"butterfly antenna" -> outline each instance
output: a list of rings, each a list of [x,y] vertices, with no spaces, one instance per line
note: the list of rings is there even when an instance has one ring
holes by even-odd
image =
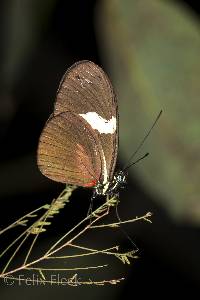
[[[134,157],[138,152],[139,150],[143,145],[146,140],[150,134],[152,130],[158,121],[162,113],[162,110],[161,110],[155,120],[151,127],[145,135],[143,139],[138,146],[134,152],[129,159],[127,164],[125,165],[123,170],[126,170],[127,169],[138,161],[135,162],[130,164],[130,163]],[[139,160],[140,160],[147,156],[149,154],[145,154],[144,157],[140,158]]]
[[[130,168],[130,167],[134,165],[145,158],[150,154],[148,153],[147,153],[141,157],[129,165],[125,168],[122,170],[125,171]]]

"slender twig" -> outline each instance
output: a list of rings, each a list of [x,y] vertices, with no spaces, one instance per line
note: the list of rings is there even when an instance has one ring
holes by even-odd
[[[74,271],[81,270],[92,269],[103,268],[108,266],[106,263],[105,265],[93,266],[82,267],[68,268],[56,268],[56,271]],[[35,270],[50,271],[55,271],[55,268],[37,268],[31,267],[33,268],[26,268],[26,270]]]
[[[52,256],[47,258],[50,259],[63,259],[74,258],[93,255],[99,254],[103,254],[101,253],[106,254],[104,253],[108,254],[108,252],[108,251],[113,250],[118,250],[119,247],[117,246],[111,247],[107,249],[100,250],[94,249],[78,246],[76,247],[83,250],[91,251],[87,253],[85,253],[72,255],[60,256]],[[71,246],[75,246],[73,245],[68,245]],[[109,253],[110,255],[111,253],[111,252]]]
[[[26,234],[27,234],[28,229],[32,228],[32,224],[31,226],[19,235],[13,242],[8,245],[4,251],[0,254],[0,259],[12,246]]]
[[[11,224],[2,230],[0,231],[0,235],[7,231],[8,230],[15,227],[19,225],[22,220],[28,217],[32,217],[33,216],[35,217],[36,215],[34,216],[34,214],[39,211],[43,209],[46,209],[46,205],[44,205],[32,211],[20,218],[16,221]]]
[[[6,264],[2,272],[2,276],[3,275],[9,266],[13,259],[16,255],[19,250],[27,239],[30,234],[31,233],[27,233],[27,234],[19,245],[15,250],[10,258]]]
[[[133,219],[117,222],[112,223],[108,224],[95,225],[90,227],[90,228],[94,229],[92,228],[97,228],[112,227],[117,227],[122,224],[131,223],[132,223],[139,220],[144,220],[149,222],[152,223],[151,220],[147,219],[152,216],[152,213],[149,212],[147,213],[143,216],[139,217],[137,217]]]
[[[26,265],[28,259],[35,244],[41,231],[42,230],[46,220],[48,216],[48,210],[39,220],[39,221],[43,221],[42,226],[41,224],[40,229],[35,236],[29,249],[26,256],[24,261],[24,265]]]
[[[61,285],[77,286],[86,285],[97,285],[102,286],[106,284],[109,284],[114,285],[124,280],[125,278],[123,277],[115,279],[102,280],[96,281],[89,279],[86,281],[81,281],[77,276],[77,274],[75,274],[75,275],[69,278],[64,278],[63,276],[62,281],[57,280],[45,280],[41,278],[39,280],[38,278],[34,279],[29,278],[28,282],[32,282],[33,284],[42,285],[48,284]],[[5,279],[13,281],[13,280],[17,281],[22,282],[22,281],[27,282],[27,278],[20,278],[12,276],[4,276]],[[64,282],[63,278],[64,279],[66,280]]]

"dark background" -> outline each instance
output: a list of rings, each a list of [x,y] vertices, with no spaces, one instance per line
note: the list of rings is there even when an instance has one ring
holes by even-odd
[[[38,138],[45,122],[52,110],[54,98],[61,76],[70,65],[78,60],[89,59],[104,67],[98,49],[94,24],[96,1],[67,1],[59,0],[52,10],[47,23],[40,24],[38,37],[28,53],[21,61],[19,70],[13,80],[5,80],[6,68],[4,61],[7,49],[6,42],[9,32],[5,25],[8,18],[8,4],[2,4],[0,15],[4,25],[1,32],[2,60],[0,119],[0,166],[1,227],[5,226],[28,211],[52,200],[62,189],[62,185],[53,182],[43,177],[39,172],[36,165],[36,154]],[[140,215],[145,211],[150,211],[154,213],[152,225],[142,223],[130,226],[126,229],[140,248],[140,259],[134,264],[125,269],[127,280],[119,287],[84,287],[85,296],[91,295],[96,298],[102,296],[119,299],[123,298],[126,292],[130,292],[132,297],[146,293],[154,296],[173,295],[184,295],[187,291],[191,295],[198,292],[199,273],[199,228],[186,225],[175,224],[161,207],[156,206],[155,202],[141,186],[137,179],[132,177],[126,190],[122,192],[121,199],[125,201],[134,197],[134,209],[131,213],[128,207],[122,209],[122,214],[129,216]],[[74,224],[88,207],[91,191],[80,189],[74,193],[71,201],[72,205],[69,214],[67,210],[54,220],[57,227],[61,232],[66,220],[70,224]],[[70,295],[81,297],[79,293],[83,288],[78,292],[67,288],[56,291],[63,298]],[[190,1],[176,1],[187,4],[199,17],[199,7]],[[16,290],[20,297],[31,297],[29,289],[22,290],[19,286]],[[2,285],[3,298],[9,297],[15,290]],[[43,297],[49,297],[49,289],[43,288],[42,292],[35,289],[32,297],[42,293]],[[124,237],[120,235],[120,242],[126,248],[131,248]],[[53,238],[55,232],[51,230],[48,235],[49,239]],[[116,264],[116,278],[118,273]],[[52,298],[54,293],[51,288]]]

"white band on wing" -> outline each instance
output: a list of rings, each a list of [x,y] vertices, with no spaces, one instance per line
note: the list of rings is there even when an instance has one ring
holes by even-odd
[[[116,118],[112,116],[113,117],[109,120],[107,120],[98,115],[96,112],[89,112],[85,114],[78,114],[82,117],[90,124],[92,128],[98,130],[100,134],[103,133],[107,134],[110,133],[112,134],[113,133],[116,131]]]

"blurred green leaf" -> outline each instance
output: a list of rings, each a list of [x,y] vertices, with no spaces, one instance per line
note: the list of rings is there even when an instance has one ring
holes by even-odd
[[[188,8],[178,5],[175,1],[143,0],[113,0],[101,2],[98,26],[99,44],[106,61],[110,67],[111,77],[115,87],[119,102],[120,120],[120,146],[121,154],[126,162],[162,108],[164,112],[159,122],[140,152],[150,152],[151,156],[130,170],[137,174],[143,184],[174,217],[191,222],[199,223],[200,219],[200,131],[200,63],[199,57],[200,51],[200,27],[198,21]]]

